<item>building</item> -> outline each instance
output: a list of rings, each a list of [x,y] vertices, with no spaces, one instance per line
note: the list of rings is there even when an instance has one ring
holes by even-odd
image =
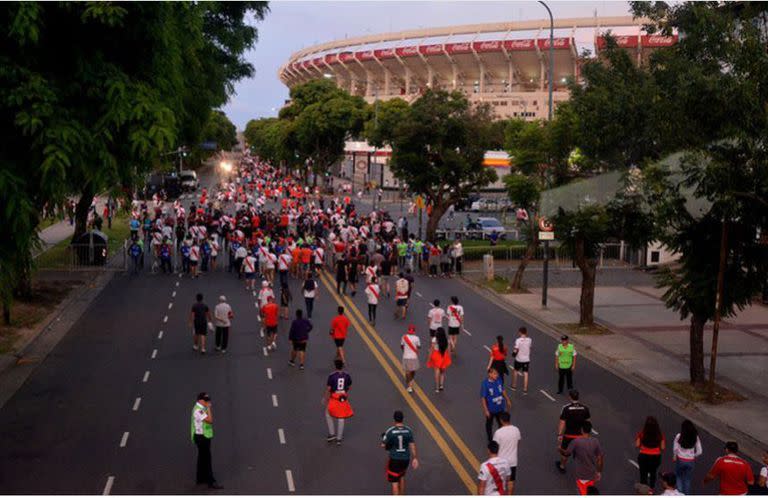
[[[462,91],[473,102],[489,102],[499,118],[517,117],[529,120],[548,117],[548,82],[552,77],[554,105],[568,99],[567,83],[572,79],[579,80],[579,70],[584,50],[597,55],[605,46],[605,34],[608,30],[615,36],[619,47],[629,51],[640,64],[653,49],[674,44],[677,36],[646,35],[642,31],[643,20],[630,17],[591,17],[555,20],[553,45],[554,71],[549,76],[549,20],[479,24],[412,30],[336,40],[306,48],[294,53],[278,73],[281,80],[289,87],[315,79],[328,78],[354,95],[363,96],[368,102],[397,98],[413,101],[428,88]]]

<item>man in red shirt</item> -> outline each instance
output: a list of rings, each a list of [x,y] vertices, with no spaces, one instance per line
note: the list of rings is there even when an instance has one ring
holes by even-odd
[[[725,455],[718,458],[704,478],[704,482],[706,483],[719,478],[720,482],[719,494],[724,495],[745,495],[748,491],[748,487],[754,484],[754,476],[750,464],[743,459],[738,454],[738,442],[730,441],[725,444]]]
[[[350,322],[344,314],[344,306],[339,306],[337,310],[338,311],[338,315],[332,319],[331,324],[330,334],[337,348],[337,357],[346,364],[346,360],[343,346],[347,335]]]
[[[279,307],[274,301],[274,297],[270,296],[267,299],[267,303],[261,309],[262,317],[267,337],[267,350],[271,350],[276,351],[276,337],[278,326],[278,321]]]

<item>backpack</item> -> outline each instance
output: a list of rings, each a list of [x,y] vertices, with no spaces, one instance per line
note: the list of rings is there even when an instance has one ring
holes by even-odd
[[[160,253],[162,258],[169,258],[170,256],[170,251],[167,245],[165,244],[163,244],[160,249]]]
[[[190,253],[190,247],[185,244],[183,244],[181,248],[181,252],[184,257],[189,257]]]
[[[131,256],[138,257],[141,253],[141,248],[138,244],[134,243],[129,248]]]

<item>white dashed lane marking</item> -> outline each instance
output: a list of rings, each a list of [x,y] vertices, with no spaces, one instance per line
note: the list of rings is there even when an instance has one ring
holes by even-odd
[[[114,482],[115,478],[114,476],[108,476],[108,478],[105,487],[103,491],[103,495],[110,495]]]
[[[154,359],[156,358],[158,352],[157,349],[154,349],[151,355],[151,358]]]
[[[168,306],[169,311],[171,308],[172,310],[173,304],[173,303],[169,303]]]
[[[556,401],[554,397],[553,397],[543,389],[538,390],[546,397],[551,401],[554,402]]]
[[[148,380],[150,375],[150,371],[145,371],[142,381],[144,383],[146,383]]]
[[[167,323],[168,319],[168,317],[166,314],[163,319],[163,322],[166,323]]]
[[[465,328],[463,328],[463,332],[465,332],[468,336],[472,336],[472,334]]]
[[[163,337],[164,332],[161,329],[158,334],[158,339],[162,339]]]
[[[177,288],[180,284],[180,282],[176,282],[175,285]]]
[[[141,397],[137,397],[133,405],[133,411],[138,411],[140,406],[141,401]]]
[[[129,434],[129,432],[124,432],[121,439],[120,443],[120,447],[122,448],[126,446],[128,440]]]
[[[267,348],[265,347],[263,347],[263,354],[264,356],[268,356]]]
[[[486,345],[482,346],[489,352],[491,352],[491,349]]]
[[[281,428],[278,429],[278,434],[279,440],[282,445],[285,445],[286,443],[285,433],[283,429]]]
[[[629,459],[629,463],[636,468],[639,469],[639,465],[636,461]]]
[[[266,371],[267,371],[267,375],[268,379],[272,380],[273,377],[271,368],[267,368]]]
[[[417,296],[421,298],[423,297],[421,293],[417,291],[416,294]]]
[[[276,394],[272,394],[272,401],[273,407],[278,407],[278,399]]]
[[[285,473],[286,473],[286,477],[288,489],[289,492],[295,492],[295,488],[294,483],[292,472],[291,470],[286,470]]]
[[[173,291],[172,296],[172,298],[175,298],[177,293],[176,291]]]

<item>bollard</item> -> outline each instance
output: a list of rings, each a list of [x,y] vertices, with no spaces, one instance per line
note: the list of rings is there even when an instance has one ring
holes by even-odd
[[[488,282],[493,281],[494,277],[494,262],[492,254],[484,254],[483,257],[483,266],[485,275]]]

